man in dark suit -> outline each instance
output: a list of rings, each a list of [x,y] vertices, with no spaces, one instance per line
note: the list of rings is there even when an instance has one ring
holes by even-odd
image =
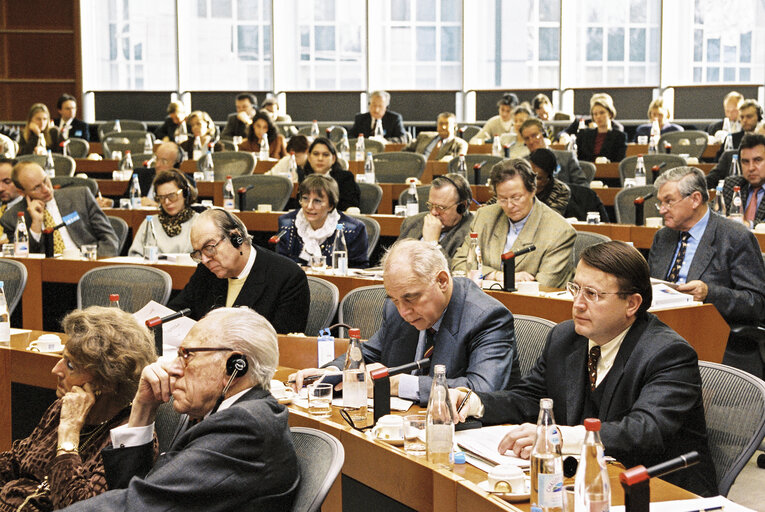
[[[263,317],[248,308],[227,308],[213,311],[193,327],[182,343],[174,360],[157,362],[144,368],[134,400],[128,424],[111,430],[113,445],[102,451],[108,492],[70,506],[68,511],[88,511],[241,510],[290,510],[300,479],[297,459],[289,430],[287,409],[277,401],[269,391],[270,380],[278,364],[278,345],[275,330]],[[157,410],[172,394],[174,410],[183,415],[169,449],[154,462],[152,437]]]
[[[418,401],[423,406],[427,404],[435,365],[445,364],[449,386],[463,386],[476,390],[489,391],[507,388],[519,380],[519,371],[512,315],[504,305],[486,294],[467,278],[451,278],[444,255],[434,245],[421,241],[408,239],[396,242],[383,259],[384,285],[389,298],[385,303],[381,328],[361,346],[368,371],[382,367],[393,367],[427,357],[431,360],[429,373],[398,375],[390,377],[391,395]],[[290,377],[299,389],[305,376],[319,374],[327,370],[309,369]],[[345,356],[341,356],[327,366],[343,369]],[[371,381],[367,387],[371,392]]]
[[[53,123],[58,129],[62,139],[68,139],[71,137],[80,138],[89,141],[90,139],[88,124],[76,118],[77,108],[77,103],[75,97],[69,94],[62,94],[57,101],[57,109],[59,114],[59,118],[53,120]]]
[[[739,111],[739,120],[742,130],[729,135],[733,149],[738,149],[745,134],[754,133],[758,123],[763,120],[763,108],[755,99],[750,99],[742,102]],[[721,144],[715,157],[715,162],[719,161],[725,150],[725,144]]]
[[[226,125],[221,133],[221,137],[230,139],[235,136],[239,136],[245,138],[247,137],[247,130],[257,112],[258,104],[256,96],[251,93],[240,93],[236,98],[236,113],[229,114]]]
[[[353,126],[349,132],[349,137],[355,138],[362,134],[367,138],[372,137],[375,133],[377,123],[382,123],[383,136],[388,142],[395,143],[405,143],[407,139],[404,128],[402,116],[398,113],[387,109],[390,102],[390,94],[385,91],[376,91],[370,94],[369,112],[356,114]]]
[[[765,136],[757,134],[748,134],[742,139],[739,149],[739,159],[742,175],[725,177],[723,192],[727,211],[729,214],[735,185],[739,186],[742,200],[742,212],[745,220],[752,225],[765,221],[765,201],[763,201],[765,180]]]
[[[696,300],[713,304],[728,323],[754,324],[765,318],[765,268],[758,243],[753,234],[740,223],[718,216],[707,208],[708,196],[704,175],[698,168],[678,167],[662,173],[655,183],[660,206],[660,213],[664,218],[665,228],[658,231],[653,240],[648,261],[653,277],[678,283],[677,291],[692,294]]]
[[[0,220],[4,232],[13,240],[19,212],[25,212],[25,220],[30,236],[29,252],[40,253],[45,251],[42,235],[43,229],[56,226],[67,220],[71,222],[55,231],[53,236],[55,253],[61,253],[66,249],[78,249],[85,244],[97,244],[98,257],[116,256],[118,251],[118,239],[108,219],[97,203],[88,187],[68,187],[54,191],[50,179],[39,165],[31,161],[22,161],[15,165],[12,172],[12,179],[17,188],[24,193],[25,198],[7,209]],[[71,220],[77,215],[78,220]]]
[[[192,318],[199,319],[216,307],[248,306],[264,316],[280,334],[305,331],[310,299],[307,277],[300,267],[289,259],[263,248],[257,248],[251,242],[244,225],[240,220],[224,210],[216,208],[205,211],[195,221],[191,230],[192,258],[200,264],[183,290],[169,302],[168,307],[177,310],[190,307]]]
[[[574,281],[567,286],[574,297],[572,320],[561,323],[549,333],[541,356],[519,385],[507,391],[473,393],[460,415],[460,421],[469,416],[479,417],[485,424],[514,423],[498,446],[500,453],[511,450],[518,456],[529,458],[536,434],[536,423],[541,397],[553,398],[555,422],[560,426],[564,453],[580,453],[585,434],[583,420],[589,417],[601,419],[601,437],[606,453],[629,467],[640,464],[650,466],[693,450],[700,453],[700,463],[688,469],[667,475],[665,479],[688,490],[704,495],[717,495],[715,472],[708,446],[697,356],[693,348],[675,332],[647,311],[653,297],[647,263],[637,250],[623,242],[612,241],[588,247],[582,254]],[[451,390],[453,404],[465,397],[463,390]]]

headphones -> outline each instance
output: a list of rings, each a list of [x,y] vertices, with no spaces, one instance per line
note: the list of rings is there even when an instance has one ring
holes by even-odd
[[[233,227],[229,229],[228,235],[230,242],[234,248],[238,249],[244,244],[245,240],[244,236],[241,232],[244,227],[226,210],[221,208],[220,210],[224,212],[231,224],[233,224]],[[234,232],[234,229],[239,230]]]
[[[465,188],[459,186],[456,181],[446,175],[439,175],[434,177],[434,182],[437,178],[443,180],[451,184],[455,188],[458,193],[458,204],[456,210],[459,215],[465,215],[468,211],[468,205],[472,197],[472,193],[467,194],[464,189]]]
[[[248,368],[248,364],[247,360],[245,356],[241,354],[234,354],[227,359],[226,366],[226,373],[234,378],[234,377],[243,375],[247,372]]]

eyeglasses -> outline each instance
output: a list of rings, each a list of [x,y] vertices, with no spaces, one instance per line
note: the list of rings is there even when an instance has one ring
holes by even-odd
[[[518,195],[508,198],[503,198],[497,197],[497,202],[501,205],[506,205],[510,203],[516,206],[522,204],[526,200],[526,196]]]
[[[182,189],[179,189],[174,192],[164,195],[156,195],[155,193],[155,198],[158,203],[165,202],[172,202],[176,200],[181,195],[183,191]]]
[[[573,282],[566,282],[566,290],[571,294],[574,299],[579,295],[580,291],[585,300],[590,303],[597,303],[602,295],[622,295],[626,292],[601,292],[589,287],[583,287]]]
[[[326,204],[325,201],[316,198],[310,201],[309,198],[304,196],[299,199],[299,203],[304,207],[311,206],[314,208],[320,208]]]
[[[215,257],[217,253],[216,247],[226,238],[224,237],[217,242],[213,244],[208,244],[204,246],[200,249],[192,252],[190,254],[191,259],[197,263],[202,263],[202,255],[211,258]]]
[[[541,132],[536,132],[522,137],[525,143],[526,142],[542,139],[543,135]]]
[[[188,366],[189,361],[194,352],[211,352],[228,351],[232,351],[232,348],[216,347],[178,347],[177,353],[177,357],[179,357],[183,363],[184,367]]]
[[[426,202],[426,207],[428,211],[435,209],[437,212],[442,213],[458,205],[460,203],[456,203],[450,206],[445,206],[434,204],[430,202]]]
[[[368,429],[373,428],[374,425],[364,426],[366,427],[360,427],[356,426],[354,420],[350,416],[348,412],[344,409],[340,409],[339,413],[343,420],[351,427],[359,432],[363,432]]]
[[[657,211],[661,211],[663,209],[669,210],[671,209],[677,204],[685,199],[690,196],[685,196],[680,199],[679,199],[672,201],[661,201],[655,204]]]

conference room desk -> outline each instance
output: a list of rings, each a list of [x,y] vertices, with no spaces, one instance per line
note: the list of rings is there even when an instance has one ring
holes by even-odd
[[[642,154],[644,155],[648,154],[648,144],[643,144],[629,143],[627,146],[626,157],[635,156]],[[713,159],[718,151],[721,144],[717,143],[715,144],[708,144],[702,156],[702,159]],[[558,150],[563,150],[567,149],[566,145],[562,144],[552,144],[550,148]]]
[[[599,180],[606,179],[619,179],[619,162],[610,162],[608,163],[596,163],[595,165],[596,169],[595,178]],[[700,168],[706,176],[715,165],[711,163],[697,163],[690,166]],[[647,174],[651,172],[650,169],[646,169]]]

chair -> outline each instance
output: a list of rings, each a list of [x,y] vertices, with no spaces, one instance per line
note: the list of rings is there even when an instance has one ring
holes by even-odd
[[[139,169],[144,167],[144,162],[151,162],[155,157],[155,153],[131,153],[131,158],[134,169]],[[153,166],[153,163],[150,163],[150,166]]]
[[[360,329],[362,339],[369,339],[379,328],[382,322],[383,307],[387,296],[383,285],[374,285],[352,289],[340,302],[338,317],[338,321]],[[341,331],[340,337],[344,337]]]
[[[70,176],[57,176],[50,179],[54,188],[63,188],[80,186],[84,186],[89,188],[94,197],[98,196],[99,188],[98,183],[95,179]]]
[[[145,122],[134,120],[119,120],[121,131],[128,130],[147,131],[147,126]],[[98,126],[98,132],[99,140],[103,141],[106,136],[114,132],[114,127],[115,121],[107,121]]]
[[[339,290],[333,283],[317,277],[311,276],[307,276],[310,293],[310,305],[305,333],[308,336],[318,336],[320,330],[329,326],[337,311],[339,300]]]
[[[378,184],[374,183],[358,182],[357,184],[360,190],[360,204],[359,208],[362,214],[374,214],[376,213],[382,198],[383,193],[382,189]]]
[[[576,268],[582,253],[584,249],[593,245],[596,245],[600,243],[611,241],[610,237],[597,233],[582,231],[576,231],[576,234],[574,246],[572,253],[573,264],[573,268]]]
[[[425,157],[421,154],[409,152],[385,152],[372,155],[375,168],[375,173],[377,182],[382,183],[405,183],[407,178],[412,177],[420,179],[425,169],[426,163]]]
[[[418,212],[423,212],[427,211],[426,203],[428,202],[431,185],[423,185],[417,187],[418,202],[419,206]],[[406,195],[409,189],[404,189],[399,196],[398,201],[398,205],[404,205],[406,200]]]
[[[521,376],[525,376],[535,364],[542,352],[549,332],[556,324],[555,322],[534,316],[522,315],[513,315],[514,319],[514,325]]]
[[[340,441],[331,435],[316,429],[304,427],[292,427],[290,431],[297,456],[300,473],[300,481],[292,508],[292,512],[319,512],[322,504],[342,468],[344,461],[344,449]]]
[[[173,397],[169,401],[162,404],[158,407],[155,420],[154,429],[157,437],[158,445],[158,450],[160,454],[168,451],[174,438],[182,419],[182,415],[174,410],[173,405]]]
[[[580,166],[586,179],[588,184],[594,179],[596,172],[596,167],[594,163],[585,161],[579,161]],[[634,170],[633,173],[634,175]]]
[[[614,206],[616,217],[616,222],[622,224],[635,224],[635,210],[634,199],[644,196],[650,193],[654,193],[654,196],[645,201],[644,206],[644,216],[646,217],[659,215],[656,207],[658,203],[653,185],[647,185],[645,186],[626,188],[617,193],[614,200]]]
[[[55,173],[55,177],[64,176],[74,176],[76,168],[76,163],[72,157],[61,155],[62,154],[53,153],[52,155],[54,163]],[[47,156],[42,155],[22,155],[17,157],[17,161],[32,161],[44,168]]]
[[[239,205],[239,193],[235,194],[235,201],[236,207],[243,211],[246,210],[256,210],[259,204],[270,204],[273,211],[283,211],[293,191],[293,184],[290,179],[284,176],[262,175],[249,175],[245,176],[239,176],[232,179],[233,186],[235,191],[242,187],[254,186],[245,193],[245,209]]]
[[[480,132],[481,128],[477,126],[471,125],[461,127],[459,131],[458,131],[460,138],[468,142]]]
[[[256,158],[251,152],[241,152],[225,151],[223,152],[216,152],[212,154],[212,158],[214,167],[214,179],[217,181],[224,181],[227,176],[238,177],[252,174],[256,165]],[[202,167],[203,158],[197,161],[197,170],[202,172]]]
[[[326,132],[327,128],[331,128],[329,136],[330,141],[337,146],[342,139],[348,135],[346,129],[341,126],[325,123],[318,123],[320,136],[326,136]],[[307,125],[302,127],[298,130],[298,134],[304,135],[310,138],[312,125]]]
[[[370,152],[374,155],[385,151],[385,145],[381,142],[377,140],[372,140],[365,137],[365,152]],[[356,144],[357,138],[350,138],[349,141],[349,154],[353,157],[355,156],[356,148]]]
[[[660,154],[647,154],[643,156],[646,173],[646,184],[653,183],[653,174],[651,170],[654,165],[667,164],[660,170],[663,172],[676,167],[688,165],[684,158],[676,155]],[[625,178],[634,178],[634,171],[638,156],[631,156],[623,159],[619,164],[620,183],[623,188]]]
[[[120,295],[120,308],[132,314],[139,310],[152,300],[164,305],[168,301],[172,287],[172,280],[168,272],[146,265],[114,265],[94,268],[84,273],[77,285],[77,306],[79,310],[92,305],[109,306],[109,294],[116,293]]]
[[[102,140],[102,153],[106,158],[110,158],[114,151],[119,151],[123,153],[123,157],[126,151],[137,154],[145,152],[147,139],[150,139],[153,148],[155,138],[153,133],[145,131],[135,130],[122,130],[124,131],[108,134]]]
[[[379,241],[380,231],[381,229],[378,221],[368,216],[361,214],[351,214],[346,212],[347,215],[363,222],[366,229],[368,245],[367,255],[370,259]]]
[[[721,495],[726,496],[737,476],[758,448],[765,434],[765,382],[745,372],[726,365],[704,361],[699,361],[704,406],[709,446],[717,477],[718,489]]]
[[[15,260],[3,258],[0,261],[0,281],[3,281],[3,286],[8,308],[9,315],[13,313],[21,298],[25,288],[28,274],[25,266],[21,263]]]
[[[123,219],[119,217],[113,216],[106,216],[116,234],[118,239],[118,246],[117,255],[121,254],[127,239],[128,233],[129,228],[127,222]]]
[[[658,145],[659,149],[662,153],[666,153],[665,148],[665,143],[671,144],[671,148],[668,154],[688,154],[690,157],[701,158],[708,144],[708,134],[703,131],[688,130],[688,131],[666,133],[659,138]]]
[[[84,139],[74,137],[68,138],[67,151],[68,155],[74,158],[86,158],[89,153],[89,142]]]
[[[496,163],[502,161],[501,157],[484,154],[468,154],[464,156],[467,169],[467,174],[468,182],[472,185],[485,185],[488,179],[491,170]],[[459,158],[453,158],[448,163],[448,173],[456,173],[459,162]],[[474,165],[475,165],[483,162],[485,162],[480,171],[479,180],[477,184],[475,181]]]
[[[18,143],[6,135],[0,134],[0,156],[4,156],[8,158],[13,158],[17,155],[18,151]]]

